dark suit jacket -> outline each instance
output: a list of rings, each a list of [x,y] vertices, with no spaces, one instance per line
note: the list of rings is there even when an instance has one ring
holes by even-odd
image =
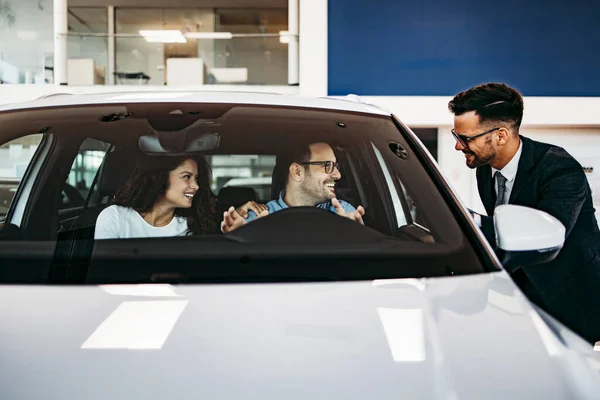
[[[535,141],[521,136],[523,146],[517,173],[508,203],[526,206],[547,212],[562,222],[566,229],[565,244],[556,259],[548,263],[526,267],[521,271],[529,282],[517,282],[531,299],[570,328],[592,343],[600,339],[600,231],[595,217],[590,187],[581,165],[562,148],[548,144]],[[476,173],[479,193],[488,215],[492,217],[496,195],[490,165],[478,167]],[[483,229],[489,239],[494,237],[489,230],[491,219],[485,218]]]

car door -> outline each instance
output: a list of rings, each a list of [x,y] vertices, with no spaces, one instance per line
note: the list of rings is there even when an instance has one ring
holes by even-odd
[[[3,143],[2,136],[0,139],[0,221],[3,225],[3,235],[20,236],[25,207],[29,196],[34,189],[33,182],[39,171],[39,163],[48,153],[42,150],[43,144],[48,142],[49,138],[43,134],[23,135]]]

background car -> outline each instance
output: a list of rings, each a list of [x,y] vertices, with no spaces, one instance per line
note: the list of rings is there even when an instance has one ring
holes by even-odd
[[[415,135],[397,118],[379,107],[352,101],[248,93],[145,93],[57,96],[0,108],[0,144],[36,135],[36,148],[10,205],[0,235],[0,355],[0,391],[2,399],[39,398],[194,398],[198,397],[323,398],[569,398],[594,399],[600,391],[600,359],[589,344],[527,300],[504,269],[545,262],[556,256],[564,240],[564,228],[555,218],[536,210],[510,205],[499,207],[495,216],[499,248],[505,253],[500,261]],[[130,175],[141,153],[165,158],[179,153],[205,157],[213,172],[213,191],[218,177],[272,176],[268,199],[276,199],[285,185],[287,166],[278,163],[279,155],[311,140],[330,143],[341,166],[336,196],[365,209],[364,225],[314,207],[292,207],[247,224],[230,233],[179,237],[93,240],[96,219]],[[81,205],[61,209],[61,188],[72,176],[83,177],[90,186]],[[219,208],[250,200],[254,190],[251,184],[214,192],[217,208],[215,223],[220,222]]]

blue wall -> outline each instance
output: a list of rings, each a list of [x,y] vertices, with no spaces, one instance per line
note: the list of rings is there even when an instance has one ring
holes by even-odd
[[[329,95],[344,95],[350,93],[366,95],[451,95],[477,84],[490,81],[502,81],[519,89],[526,96],[600,96],[600,0],[373,0],[329,0],[328,13]]]

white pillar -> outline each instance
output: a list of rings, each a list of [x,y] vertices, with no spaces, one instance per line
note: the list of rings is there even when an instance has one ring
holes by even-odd
[[[288,0],[288,31],[290,35],[289,37],[288,50],[288,85],[297,85],[299,82],[299,41],[298,37],[299,31],[299,0]]]
[[[301,38],[299,48],[299,80],[300,86],[299,90],[300,94],[310,96],[327,96],[328,92],[328,0],[300,0],[299,13],[299,33]]]
[[[59,85],[67,85],[67,38],[66,34],[68,30],[67,3],[67,0],[54,0],[53,6],[54,26],[54,84]]]
[[[108,6],[107,10],[108,24],[108,28],[107,55],[107,67],[105,73],[105,85],[114,85],[115,57],[115,23],[114,6]]]

